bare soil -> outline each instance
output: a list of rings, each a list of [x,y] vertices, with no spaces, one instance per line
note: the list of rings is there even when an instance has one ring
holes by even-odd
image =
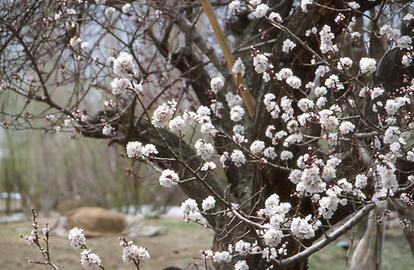
[[[176,220],[168,220],[158,219],[156,220],[144,220],[146,224],[167,226],[169,231],[166,234],[154,237],[141,237],[137,239],[132,239],[137,245],[146,247],[150,253],[151,259],[143,263],[142,270],[150,269],[151,270],[162,269],[169,266],[174,266],[182,268],[190,268],[191,264],[196,264],[201,265],[205,263],[201,260],[200,250],[211,248],[212,232],[198,225],[191,224]],[[14,224],[0,225],[0,270],[10,270],[25,269],[38,270],[47,269],[47,267],[40,265],[36,265],[27,263],[28,259],[35,261],[41,258],[39,252],[35,247],[28,244],[19,237],[20,233],[26,234],[30,232],[30,223],[18,223]],[[121,249],[119,245],[118,235],[108,235],[108,236],[92,238],[87,240],[88,247],[100,256],[106,269],[126,269],[136,269],[131,265],[124,263],[121,258]],[[83,269],[79,263],[80,259],[79,250],[72,248],[67,239],[53,235],[50,242],[51,246],[50,249],[53,262],[61,269],[70,270],[79,270]],[[40,224],[44,224],[41,219]]]

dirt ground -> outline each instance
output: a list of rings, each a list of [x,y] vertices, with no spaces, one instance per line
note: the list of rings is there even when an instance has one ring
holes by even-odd
[[[168,230],[166,234],[154,237],[143,237],[136,239],[131,239],[138,245],[146,247],[150,253],[151,259],[144,263],[142,269],[163,269],[164,267],[173,266],[184,268],[188,267],[192,263],[200,264],[204,263],[200,259],[200,250],[211,248],[212,235],[211,231],[195,224],[191,224],[176,220],[145,220],[146,224],[167,226]],[[36,265],[26,263],[28,259],[35,260],[40,259],[38,250],[21,240],[18,234],[30,232],[30,223],[19,223],[15,224],[0,225],[0,270],[9,270],[26,269],[37,270],[48,269],[44,266]],[[88,247],[100,256],[106,269],[117,269],[119,270],[134,269],[134,267],[123,262],[121,258],[121,251],[117,235],[95,238],[89,238],[87,241]],[[79,263],[79,251],[71,247],[67,239],[60,237],[52,236],[50,241],[52,258],[54,263],[62,269],[69,270],[78,270],[83,269]]]
[[[154,237],[141,237],[137,239],[131,239],[138,245],[148,248],[151,258],[143,264],[142,270],[160,270],[169,266],[174,266],[186,269],[196,269],[188,266],[195,263],[201,267],[197,269],[204,269],[199,250],[211,248],[212,236],[211,231],[195,224],[186,223],[180,220],[170,219],[145,219],[144,224],[165,226],[169,229],[166,234]],[[27,244],[19,237],[20,233],[30,233],[30,222],[4,225],[0,225],[0,270],[41,270],[48,269],[43,266],[28,264],[27,259],[36,260],[40,259],[38,250]],[[400,234],[392,237],[388,236],[385,246],[384,270],[414,270],[414,261],[405,238]],[[120,270],[135,269],[130,265],[121,261],[121,249],[116,235],[88,239],[88,246],[101,257],[106,270]],[[83,270],[79,263],[79,251],[71,247],[67,239],[60,237],[52,236],[51,241],[52,259],[61,269],[70,270]],[[333,244],[310,258],[310,270],[345,270],[347,251]]]

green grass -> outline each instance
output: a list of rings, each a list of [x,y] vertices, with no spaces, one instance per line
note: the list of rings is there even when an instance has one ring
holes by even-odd
[[[390,237],[385,239],[384,251],[383,270],[414,270],[414,259],[412,255],[408,244],[403,235],[396,237]],[[347,270],[346,263],[346,259],[347,251],[335,246],[335,243],[326,247],[319,253],[310,257],[310,270]]]

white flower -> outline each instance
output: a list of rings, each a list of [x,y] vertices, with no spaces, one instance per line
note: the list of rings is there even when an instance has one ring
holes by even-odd
[[[281,160],[289,160],[293,158],[293,153],[289,151],[287,151],[285,150],[281,152],[280,157]]]
[[[376,60],[372,58],[362,57],[364,58],[361,58],[359,63],[361,72],[364,74],[367,73],[367,74],[371,74],[375,72],[376,70]]]
[[[282,68],[276,75],[277,79],[280,80],[285,80],[290,77],[293,76],[293,71],[291,69],[287,68]]]
[[[239,56],[235,62],[232,68],[232,71],[233,75],[240,75],[242,78],[245,74],[245,67],[243,62],[241,58]]]
[[[385,91],[383,88],[379,87],[376,87],[372,89],[370,95],[372,100],[378,97],[383,95]]]
[[[154,112],[152,118],[152,124],[156,127],[158,128],[162,128],[166,126],[173,116],[176,109],[177,104],[174,99],[171,101],[166,102],[168,103],[164,103],[157,108]]]
[[[272,147],[268,147],[264,149],[263,154],[266,158],[272,160],[276,158],[277,156],[277,155],[274,148]]]
[[[129,13],[131,8],[131,4],[129,3],[127,3],[123,5],[122,8],[122,12],[126,14],[127,14]]]
[[[290,39],[286,39],[283,43],[282,50],[282,52],[287,53],[289,53],[292,49],[296,47],[296,44],[292,41]]]
[[[326,109],[319,112],[319,117],[320,115],[319,121],[322,127],[323,128],[327,130],[334,130],[339,124],[339,123],[338,119],[334,116],[332,111]]]
[[[112,15],[116,10],[114,7],[107,7],[105,10],[105,15],[108,16]]]
[[[250,146],[250,150],[252,153],[252,154],[256,155],[260,155],[263,151],[265,148],[265,143],[263,141],[257,140],[253,142]]]
[[[70,45],[75,49],[77,49],[80,45],[82,42],[81,38],[77,37],[72,37],[70,40]]]
[[[222,78],[218,77],[213,77],[215,78],[212,78],[210,83],[211,91],[215,94],[216,94],[224,87],[224,83]]]
[[[305,98],[303,98],[299,100],[297,105],[298,105],[299,108],[304,112],[308,111],[310,109],[314,108],[314,104],[312,100]]]
[[[118,57],[114,60],[113,67],[114,72],[118,77],[123,78],[123,77],[128,78],[132,78],[137,74],[137,70],[133,61],[133,56],[125,52],[121,52]]]
[[[213,209],[215,207],[216,201],[213,196],[209,195],[211,196],[209,196],[203,200],[202,205],[202,207],[203,211],[207,211]]]
[[[400,37],[397,41],[397,47],[399,47],[401,49],[411,49],[412,47],[412,38],[408,36],[404,36]]]
[[[227,103],[230,108],[235,106],[237,105],[241,105],[243,102],[242,98],[238,95],[237,94],[235,95],[230,92],[229,92],[225,95],[226,101]]]
[[[230,263],[232,259],[232,258],[231,254],[227,251],[223,251],[219,252],[215,252],[213,257],[213,261],[216,263]]]
[[[414,19],[414,15],[410,13],[409,13],[405,15],[403,19],[405,21],[410,21]]]
[[[327,93],[327,88],[323,86],[321,87],[316,87],[315,90],[315,95],[318,97],[325,96]]]
[[[303,12],[306,13],[307,13],[308,9],[307,11],[307,6],[312,4],[314,2],[311,0],[302,0],[300,5]]]
[[[401,132],[399,128],[395,126],[391,126],[385,131],[384,135],[383,140],[385,144],[391,144],[394,142],[400,141],[399,140],[399,135]]]
[[[99,256],[94,253],[91,253],[91,250],[84,250],[81,254],[81,264],[85,269],[96,270],[100,269],[101,264],[101,260]]]
[[[315,232],[311,224],[309,224],[309,223],[311,216],[309,215],[304,219],[297,217],[293,218],[291,224],[290,229],[292,232],[292,234],[301,239],[306,238],[304,239],[309,239],[315,236]]]
[[[388,114],[393,116],[394,115],[399,111],[401,107],[403,107],[406,103],[408,104],[410,103],[410,99],[405,97],[398,97],[394,99],[388,99],[386,102],[385,109]]]
[[[204,163],[200,170],[203,171],[214,170],[216,168],[216,164],[213,162],[212,161]]]
[[[128,142],[128,143],[126,147],[127,155],[130,158],[144,158],[149,156],[152,154],[158,154],[158,152],[156,148],[153,144],[148,144],[144,146],[141,142],[137,141]]]
[[[330,26],[326,25],[325,24],[319,34],[321,40],[320,45],[320,49],[323,54],[325,54],[329,52],[334,50],[334,47],[332,41],[335,37],[335,36],[331,31],[331,30]]]
[[[198,206],[195,200],[193,199],[188,199],[182,203],[181,208],[182,211],[185,219],[190,219],[196,215],[199,211]]]
[[[265,55],[261,54],[257,54],[253,59],[253,66],[255,67],[255,71],[258,73],[264,73],[267,69],[269,64],[268,63],[268,59]]]
[[[232,107],[230,113],[230,119],[235,122],[242,120],[243,116],[245,113],[244,108],[239,105],[235,105],[237,106]]]
[[[211,158],[214,153],[214,147],[213,145],[209,143],[205,143],[204,140],[200,139],[198,140],[197,140],[194,146],[198,155],[204,160],[208,160],[211,159]]]
[[[392,193],[397,190],[398,186],[398,184],[395,172],[395,166],[377,165],[376,169],[380,186],[385,190],[387,190],[391,192]]]
[[[283,236],[283,234],[281,230],[277,230],[273,228],[269,228],[263,236],[264,240],[266,245],[272,247],[279,245]]]
[[[239,9],[241,4],[241,1],[239,0],[234,0],[230,2],[228,6],[231,11],[234,11]]]
[[[68,238],[71,242],[70,244],[74,247],[78,248],[84,246],[86,243],[86,238],[84,234],[83,230],[76,227],[74,227],[69,231]]]
[[[414,162],[414,151],[408,151],[406,157],[407,160],[413,162]]]
[[[179,182],[179,177],[175,171],[168,169],[164,170],[163,169],[161,176],[159,177],[159,181],[160,185],[165,187],[169,188],[175,185]]]
[[[128,142],[127,147],[126,145],[127,156],[130,158],[139,158],[143,157],[143,151],[144,147],[142,143],[137,141],[132,141],[134,142]]]
[[[342,83],[340,81],[338,76],[334,74],[333,73],[330,77],[325,80],[325,86],[329,88],[334,88],[338,90],[340,90],[344,89],[344,87]]]
[[[241,261],[236,261],[238,262],[234,265],[234,269],[237,270],[249,270],[249,266],[247,264],[245,260],[239,260]]]
[[[110,136],[112,135],[114,130],[112,126],[109,124],[105,124],[102,130],[102,134],[106,136]]]
[[[272,21],[278,22],[282,22],[282,18],[280,14],[275,12],[271,12],[269,15],[269,19]]]
[[[249,249],[251,246],[252,245],[248,242],[242,241],[244,240],[240,240],[235,244],[234,249],[235,251],[240,253],[245,251],[249,250]]]
[[[265,16],[266,16],[267,12],[269,9],[269,7],[265,4],[262,3],[262,4],[257,5],[256,10],[255,8],[254,14],[256,18],[261,18]]]
[[[355,181],[355,187],[356,187],[360,189],[366,187],[367,183],[367,179],[369,179],[364,175],[359,174],[359,175],[356,176]]]
[[[351,2],[348,3],[348,4],[350,8],[355,9],[359,9],[360,7],[361,6],[357,3],[353,1]]]
[[[113,94],[116,95],[122,94],[122,93],[127,91],[125,90],[132,90],[132,85],[129,79],[124,78],[118,79],[119,78],[114,78],[111,83],[112,91]]]
[[[169,129],[173,132],[178,132],[183,130],[186,124],[185,120],[181,116],[177,116],[170,120],[169,125]]]
[[[403,65],[407,67],[411,65],[413,61],[412,57],[409,55],[403,55],[401,62]]]
[[[348,121],[343,121],[340,125],[340,127],[339,128],[342,135],[345,135],[349,133],[354,131],[355,127],[355,126],[352,122]]]
[[[296,76],[291,76],[286,79],[286,83],[290,86],[295,89],[299,89],[301,85],[301,79]]]
[[[242,151],[238,150],[233,150],[233,151],[230,157],[233,163],[238,167],[239,167],[244,164],[245,164],[246,160],[245,156]]]
[[[353,62],[349,57],[342,57],[344,58],[340,58],[338,64],[337,63],[337,68],[340,70],[344,69],[348,69],[352,66]]]
[[[126,243],[123,241],[121,242],[122,250],[122,260],[125,262],[131,262],[136,261],[140,262],[142,261],[150,258],[150,254],[146,248],[135,246],[132,241]]]

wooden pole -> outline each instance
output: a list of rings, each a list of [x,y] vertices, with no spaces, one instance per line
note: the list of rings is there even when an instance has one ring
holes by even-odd
[[[228,43],[226,39],[218,21],[216,17],[213,9],[209,0],[201,0],[201,3],[204,10],[214,31],[217,40],[223,52],[224,57],[228,68],[231,73],[235,60]],[[247,87],[244,80],[241,76],[238,75],[233,77],[237,86],[241,89],[240,93],[244,103],[250,116],[254,118],[255,112],[254,108],[255,106],[255,102],[252,95],[250,91]]]

